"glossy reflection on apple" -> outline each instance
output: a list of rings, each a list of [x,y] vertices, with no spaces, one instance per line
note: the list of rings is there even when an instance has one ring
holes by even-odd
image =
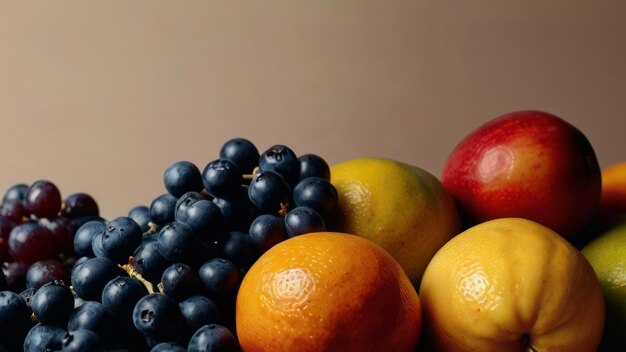
[[[599,204],[601,189],[600,169],[592,146],[583,133],[571,124],[554,115],[539,111],[517,111],[493,119],[471,133],[458,144],[447,159],[442,174],[442,181],[455,199],[467,226],[502,217],[519,217],[535,221],[551,228],[564,237],[571,238],[584,229]]]

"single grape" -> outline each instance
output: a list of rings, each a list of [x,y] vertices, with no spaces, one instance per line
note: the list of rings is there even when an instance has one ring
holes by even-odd
[[[8,289],[14,292],[19,292],[25,289],[26,275],[29,265],[21,262],[6,262],[2,264],[2,270],[6,280],[8,287]]]
[[[316,211],[308,207],[301,206],[293,209],[287,214],[284,220],[287,233],[290,238],[302,234],[314,232],[321,232],[326,231],[324,220]]]
[[[39,323],[31,328],[24,340],[23,348],[23,352],[61,351],[62,347],[62,342],[67,331],[59,327],[47,325]]]
[[[175,220],[180,221],[179,217],[186,212],[187,208],[196,202],[200,200],[209,200],[206,196],[198,192],[188,192],[179,197],[176,203],[175,208]]]
[[[167,194],[163,194],[155,198],[152,202],[150,208],[150,218],[152,222],[158,225],[164,225],[174,220],[175,213],[175,209],[177,198],[168,193]]]
[[[19,224],[13,228],[9,236],[9,253],[15,260],[29,265],[39,260],[52,257],[53,243],[53,235],[50,230],[45,227],[38,224],[37,222],[30,221]]]
[[[25,205],[27,210],[38,218],[47,218],[56,216],[61,209],[61,205],[62,203],[60,191],[53,183],[47,180],[39,180],[29,186],[25,196]]]
[[[245,193],[244,195],[235,199],[227,199],[217,198],[213,199],[213,203],[217,205],[221,212],[224,220],[224,231],[246,231],[254,217],[255,212],[254,207]]]
[[[284,145],[275,145],[270,148],[260,155],[259,162],[259,167],[260,171],[273,171],[279,174],[291,185],[295,185],[298,179],[300,168],[300,163],[294,152],[288,147]]]
[[[87,222],[78,228],[74,236],[73,245],[75,254],[78,256],[87,256],[91,257],[95,255],[94,254],[92,248],[92,240],[94,236],[98,233],[102,233],[106,227],[105,222],[94,220]]]
[[[220,300],[225,299],[235,294],[239,286],[241,279],[241,275],[235,264],[228,260],[220,258],[214,258],[204,263],[199,270],[199,276],[205,287],[209,298]]]
[[[16,223],[7,217],[3,216],[0,216],[0,262],[10,261],[11,259],[9,252],[8,242],[11,231],[16,225]]]
[[[43,259],[32,264],[28,269],[26,273],[26,287],[31,288],[38,289],[46,284],[55,280],[59,280],[65,282],[70,282],[70,277],[69,272],[63,263],[55,259]]]
[[[240,348],[232,332],[222,325],[216,324],[210,324],[202,327],[195,332],[189,343],[188,352],[222,351],[239,351]]]
[[[30,325],[30,317],[31,311],[23,297],[21,295],[11,291],[0,291],[0,326],[3,326],[0,330],[0,341],[7,341],[15,336],[24,336]]]
[[[246,271],[257,260],[260,255],[256,248],[251,241],[250,236],[246,233],[235,231],[233,231],[228,233],[223,244],[220,257],[221,257],[230,261],[240,269]]]
[[[214,243],[223,241],[224,237],[224,220],[220,208],[213,202],[206,200],[199,200],[184,208],[180,208],[181,210],[178,214],[177,221],[187,224],[200,240],[209,243]]]
[[[65,328],[72,314],[74,306],[74,298],[70,289],[60,280],[55,280],[44,285],[36,291],[31,300],[31,308],[38,321],[43,324]]]
[[[132,324],[132,312],[137,302],[144,296],[148,294],[146,287],[138,280],[130,277],[122,276],[118,276],[107,283],[103,289],[102,294],[102,304],[116,321],[120,322],[124,325],[128,325]]]
[[[80,329],[73,331],[67,332],[63,339],[62,344],[62,352],[97,352],[104,351],[104,349],[99,335],[92,331],[84,329]]]
[[[164,173],[163,180],[166,190],[172,195],[177,198],[187,192],[192,191],[200,192],[203,189],[202,178],[200,171],[196,165],[188,161],[178,161],[167,168]]]
[[[284,220],[282,217],[276,215],[264,214],[256,218],[252,223],[249,230],[249,236],[252,243],[259,251],[264,252],[266,251],[275,245],[287,239],[288,237],[285,227]]]
[[[331,177],[329,165],[327,163],[324,159],[314,154],[305,154],[298,158],[300,165],[299,182],[309,177],[318,177],[330,181],[330,177]]]
[[[75,267],[71,274],[71,278],[72,286],[78,296],[88,301],[100,301],[103,288],[110,280],[118,276],[121,271],[114,262],[107,258],[91,258],[81,263]]]
[[[153,293],[141,298],[134,307],[133,314],[133,321],[136,328],[142,334],[153,338],[161,342],[175,340],[178,334],[180,318],[180,309],[177,302],[165,294],[157,293]]]
[[[204,244],[196,237],[192,230],[188,225],[178,222],[172,222],[162,228],[158,235],[158,249],[161,255],[166,259],[174,263],[178,262],[188,264],[192,266],[198,265],[204,261],[209,254],[208,250]]]
[[[187,352],[187,349],[178,344],[174,342],[161,342],[154,346],[150,351],[151,352]]]
[[[32,313],[31,304],[32,298],[36,292],[38,290],[34,288],[26,288],[26,289],[21,292],[20,291],[20,296],[23,298],[26,303],[29,310],[29,317]]]
[[[108,258],[108,257],[103,247],[102,242],[102,238],[104,231],[103,231],[96,233],[92,239],[92,242],[91,247],[95,257],[102,258]]]
[[[228,198],[233,196],[242,186],[243,182],[242,173],[238,166],[233,161],[226,159],[218,159],[207,164],[202,173],[202,182],[206,190],[211,196],[216,197]]]
[[[137,223],[129,217],[119,217],[108,222],[107,221],[102,237],[102,246],[106,256],[119,264],[127,263],[129,258],[133,253],[137,246],[139,246],[142,241],[143,232]]]
[[[107,338],[112,336],[114,325],[118,325],[118,322],[113,320],[112,316],[107,309],[102,303],[93,301],[86,301],[81,305],[74,309],[67,324],[67,331],[75,331],[83,329],[92,331],[101,336]]]
[[[61,212],[62,215],[70,218],[74,218],[86,216],[99,216],[99,208],[97,203],[93,197],[88,194],[84,193],[76,193],[67,197],[64,201],[65,206],[63,208]]]
[[[150,213],[150,208],[144,205],[140,205],[133,208],[129,211],[128,216],[136,222],[140,227],[143,233],[149,230],[149,223],[151,222]]]
[[[276,214],[285,206],[290,202],[291,190],[288,184],[281,175],[273,171],[262,171],[255,176],[248,188],[248,195],[251,202],[263,213]]]
[[[161,279],[161,283],[163,288],[163,293],[173,298],[178,302],[182,301],[192,296],[200,293],[202,286],[197,272],[189,266],[183,263],[177,263],[171,265],[164,271]]]
[[[158,244],[157,240],[144,240],[141,245],[137,247],[134,253],[134,268],[147,280],[153,283],[156,283],[160,281],[163,271],[172,263],[164,258],[158,250]]]
[[[48,219],[44,218],[39,220],[38,223],[50,230],[53,236],[53,242],[52,251],[53,255],[58,256],[60,255],[65,257],[74,256],[74,250],[73,245],[74,237],[74,233],[71,232],[71,226],[68,218],[62,217]]]
[[[310,207],[316,211],[325,219],[330,219],[330,216],[334,213],[337,206],[338,198],[338,193],[334,186],[327,180],[317,177],[309,177],[299,182],[293,190],[293,200],[296,207],[303,206]]]
[[[179,303],[179,305],[181,312],[181,330],[187,333],[184,340],[188,340],[192,335],[196,331],[203,326],[219,322],[219,312],[217,304],[213,300],[201,295],[194,295]]]
[[[10,201],[2,204],[0,208],[0,215],[8,218],[17,224],[21,223],[28,217],[28,213],[23,202],[21,201]]]
[[[78,229],[83,225],[88,222],[93,221],[98,221],[104,223],[107,221],[103,218],[99,216],[82,216],[84,217],[73,218],[69,218],[69,226],[70,232],[75,234]]]
[[[2,200],[2,204],[15,201],[21,202],[25,200],[25,196],[27,192],[29,186],[26,184],[19,183],[21,184],[16,184],[8,188],[4,194]]]
[[[258,163],[260,155],[255,145],[250,141],[244,138],[233,138],[223,144],[219,152],[220,159],[228,159],[235,163],[243,173],[251,173]]]

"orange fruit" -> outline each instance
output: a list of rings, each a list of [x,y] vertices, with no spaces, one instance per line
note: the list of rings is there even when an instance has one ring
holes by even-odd
[[[550,229],[533,221],[516,218],[502,218],[479,224],[456,236],[439,250],[426,269],[420,289],[420,299],[423,309],[424,335],[437,351],[595,351],[599,344],[604,326],[604,299],[598,279],[586,258],[565,239]]]
[[[398,263],[383,249],[370,241],[354,235],[325,232],[297,236],[280,243],[263,254],[251,268],[244,278],[238,293],[236,305],[236,330],[241,347],[245,351],[409,351],[416,347],[421,330],[421,313],[419,301],[416,291]]]
[[[423,273],[428,263],[438,249],[461,230],[459,216],[453,199],[443,185],[435,176],[420,168],[391,159],[379,158],[358,158],[336,164],[331,167],[331,181],[338,193],[338,207],[334,218],[329,223],[328,230],[359,235],[378,244],[391,254],[401,265],[414,285],[418,288]]]
[[[601,211],[626,213],[626,162],[623,162],[614,164],[602,169],[602,183],[601,206]]]

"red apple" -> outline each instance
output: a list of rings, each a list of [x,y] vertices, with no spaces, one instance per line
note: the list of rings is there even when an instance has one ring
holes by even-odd
[[[599,165],[592,146],[582,132],[572,125],[554,115],[538,111],[518,111],[501,116],[488,122],[471,133],[458,144],[446,161],[442,175],[442,182],[454,197],[468,226],[500,217],[519,217],[535,221],[549,227],[566,238],[572,238],[586,227],[599,203],[601,192],[601,177]]]

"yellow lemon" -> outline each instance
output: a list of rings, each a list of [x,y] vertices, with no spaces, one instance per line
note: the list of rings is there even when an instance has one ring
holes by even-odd
[[[455,237],[439,250],[427,267],[419,292],[423,310],[424,335],[435,350],[444,351],[595,351],[599,345],[604,325],[604,301],[599,282],[590,264],[581,253],[562,237],[548,228],[532,221],[518,218],[501,218],[476,225]]]
[[[428,263],[437,250],[451,238],[460,232],[459,216],[454,201],[440,181],[434,176],[423,169],[390,159],[376,158],[360,158],[342,162],[331,167],[331,182],[338,191],[338,208],[328,230],[354,234],[367,238],[387,250],[400,264],[414,285],[418,287],[423,273]]]

